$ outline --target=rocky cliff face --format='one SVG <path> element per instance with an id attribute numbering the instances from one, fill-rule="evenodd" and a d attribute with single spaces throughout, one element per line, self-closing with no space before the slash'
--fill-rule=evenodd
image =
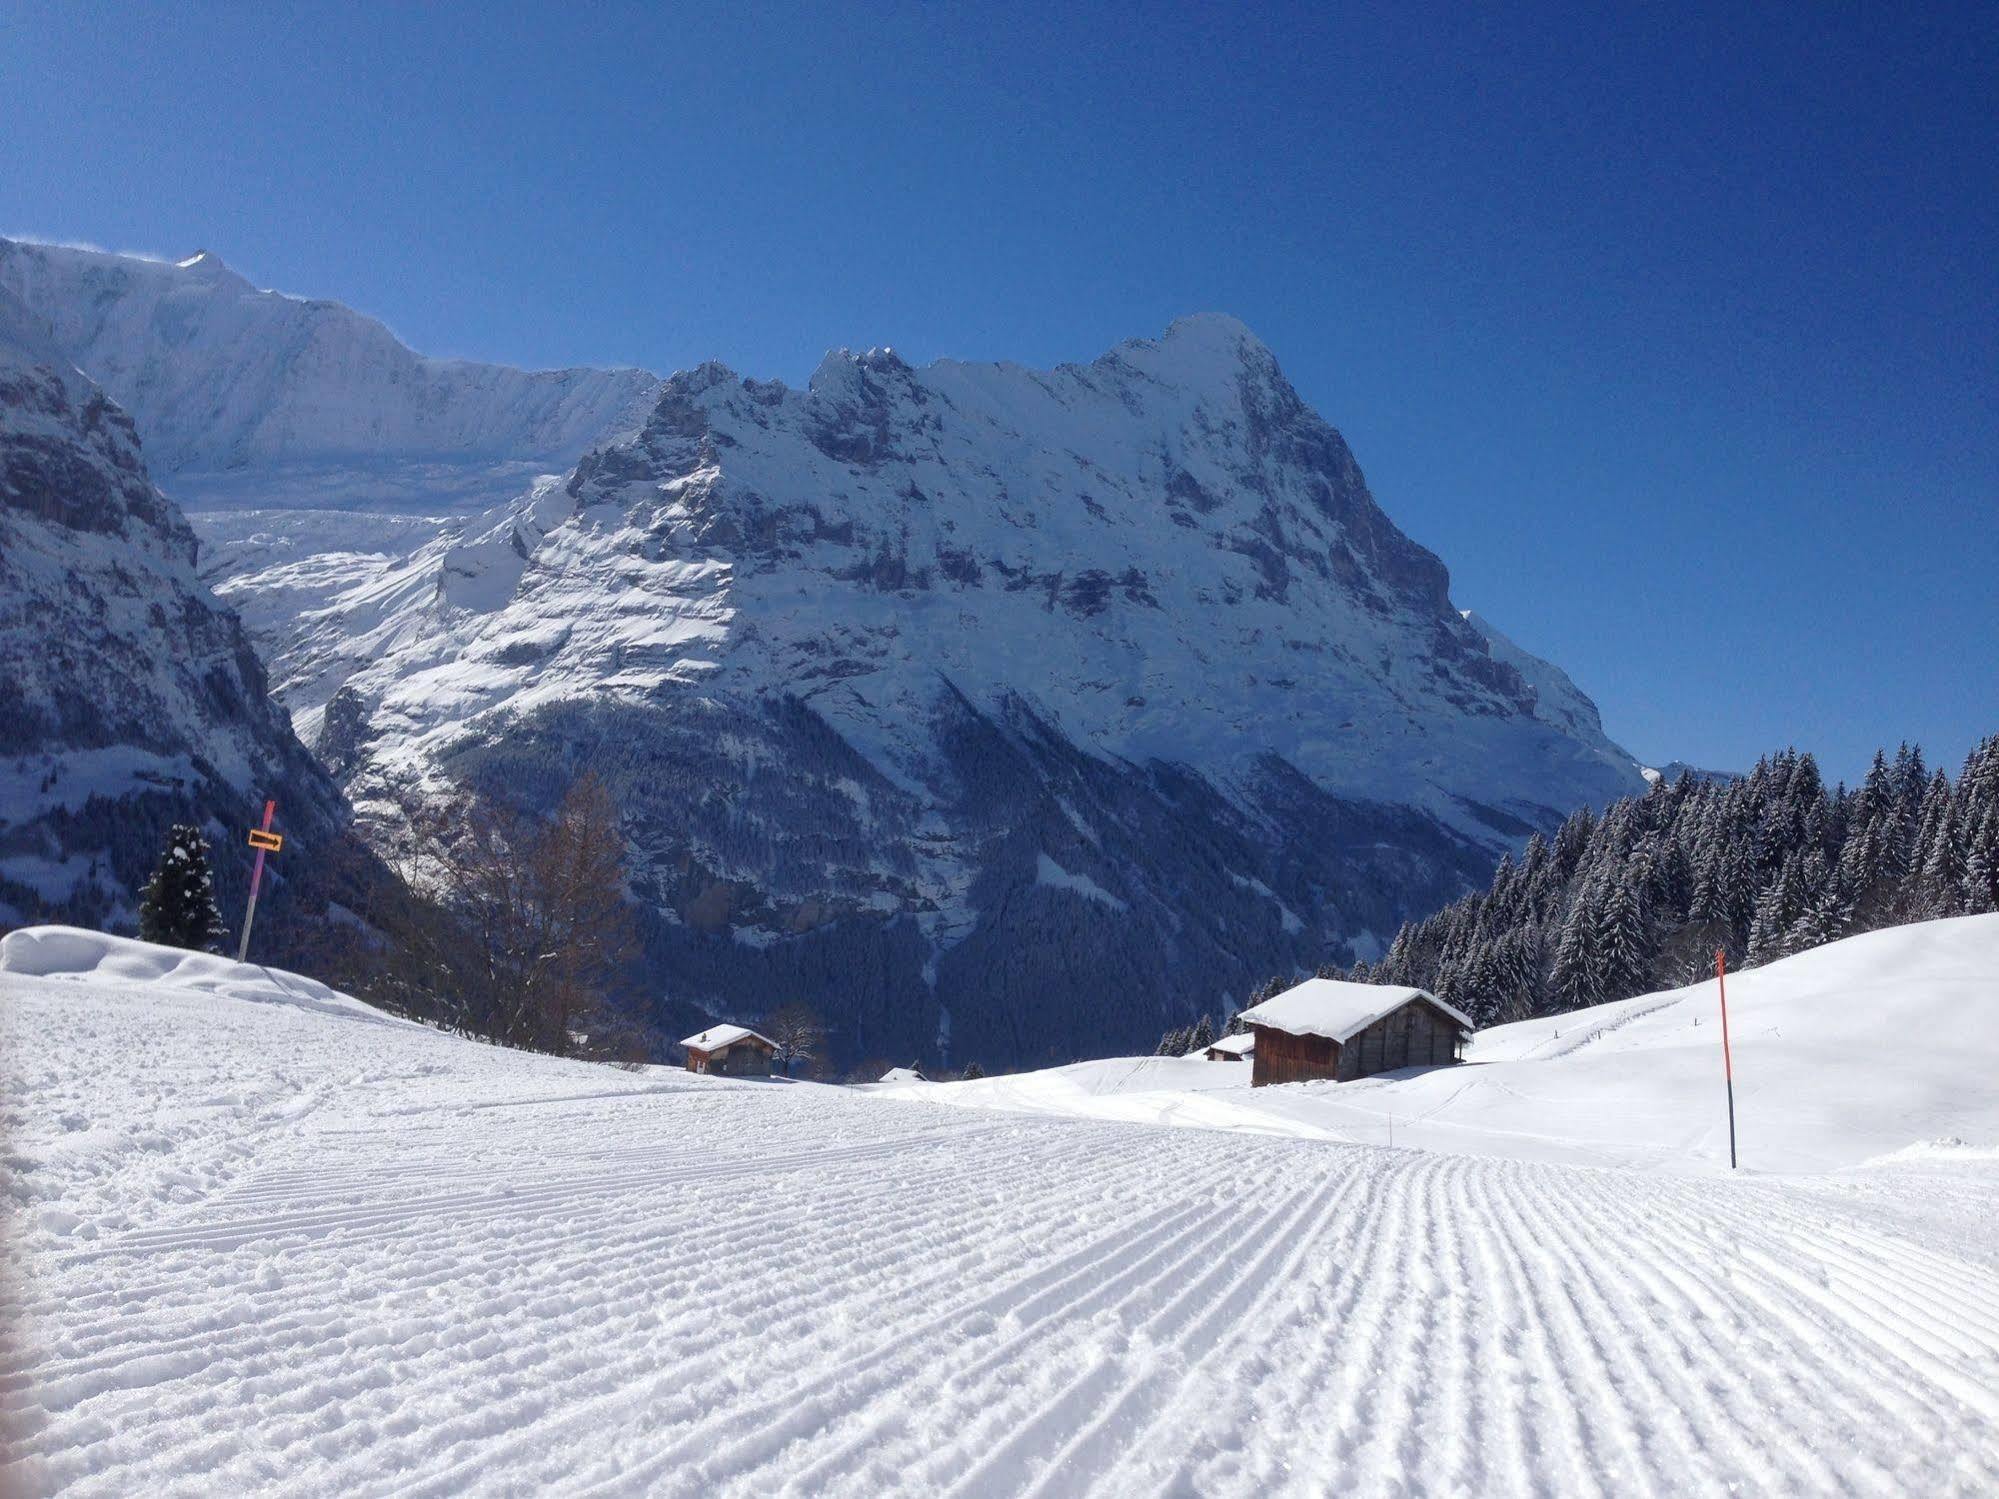
<path id="1" fill-rule="evenodd" d="M 241 888 L 240 861 L 226 857 L 267 796 L 278 797 L 297 861 L 325 855 L 349 819 L 339 792 L 294 736 L 286 715 L 267 694 L 264 670 L 239 622 L 195 576 L 196 541 L 180 511 L 150 482 L 131 418 L 72 367 L 19 302 L 0 290 L 0 658 L 8 663 L 0 678 L 0 924 L 51 919 L 127 924 L 168 822 L 203 819 L 226 844 L 219 881 L 231 896 Z"/>
<path id="2" fill-rule="evenodd" d="M 1576 806 L 1643 787 L 1567 678 L 1476 629 L 1450 605 L 1447 570 L 1381 513 L 1340 435 L 1302 404 L 1265 347 L 1232 319 L 1208 316 L 1055 372 L 944 362 L 917 371 L 888 351 L 829 356 L 803 392 L 708 365 L 668 380 L 643 427 L 507 510 L 346 584 L 300 576 L 315 608 L 279 629 L 278 669 L 301 721 L 364 802 L 395 776 L 467 781 L 499 796 L 544 803 L 586 765 L 620 787 L 665 1010 L 749 1016 L 796 996 L 829 1012 L 845 1052 L 1026 1062 L 1147 1043 L 1166 1022 L 1228 1007 L 1271 970 L 1353 956 L 1486 874 L 1497 851 Z"/>

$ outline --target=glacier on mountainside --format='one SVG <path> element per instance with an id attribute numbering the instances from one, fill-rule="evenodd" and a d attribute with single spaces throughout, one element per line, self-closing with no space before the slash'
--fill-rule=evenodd
<path id="1" fill-rule="evenodd" d="M 0 284 L 45 324 L 52 343 L 130 413 L 145 441 L 150 467 L 180 503 L 190 508 L 319 507 L 386 509 L 478 508 L 504 500 L 544 469 L 566 468 L 591 444 L 642 418 L 660 386 L 656 375 L 633 369 L 522 370 L 474 361 L 429 359 L 411 351 L 380 323 L 335 302 L 260 290 L 206 251 L 176 263 L 0 238 Z"/>

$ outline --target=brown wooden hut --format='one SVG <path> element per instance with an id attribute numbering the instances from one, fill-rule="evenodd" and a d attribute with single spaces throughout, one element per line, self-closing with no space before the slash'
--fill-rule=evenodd
<path id="1" fill-rule="evenodd" d="M 756 1032 L 740 1025 L 718 1025 L 681 1041 L 686 1053 L 686 1070 L 691 1072 L 733 1076 L 771 1076 L 776 1043 Z"/>
<path id="2" fill-rule="evenodd" d="M 1404 1067 L 1450 1064 L 1460 1060 L 1460 1049 L 1473 1027 L 1469 1017 L 1421 989 L 1312 979 L 1242 1013 L 1254 1039 L 1252 1086 L 1311 1080 L 1350 1080 Z"/>
<path id="3" fill-rule="evenodd" d="M 1230 1061 L 1239 1062 L 1252 1057 L 1256 1049 L 1255 1035 L 1250 1032 L 1221 1036 L 1205 1050 L 1205 1058 L 1211 1061 Z"/>

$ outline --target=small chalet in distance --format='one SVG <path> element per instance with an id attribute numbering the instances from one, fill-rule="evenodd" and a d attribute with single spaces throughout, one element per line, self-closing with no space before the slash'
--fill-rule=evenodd
<path id="1" fill-rule="evenodd" d="M 913 1065 L 909 1067 L 897 1067 L 889 1069 L 879 1080 L 884 1084 L 927 1082 L 927 1078 L 918 1067 Z"/>
<path id="2" fill-rule="evenodd" d="M 776 1043 L 756 1032 L 740 1025 L 727 1024 L 713 1027 L 681 1041 L 686 1053 L 686 1070 L 698 1073 L 733 1076 L 771 1076 Z"/>
<path id="3" fill-rule="evenodd" d="M 1238 1034 L 1223 1035 L 1205 1049 L 1205 1058 L 1210 1061 L 1230 1061 L 1239 1062 L 1254 1056 L 1256 1045 L 1255 1033 L 1246 1031 Z"/>
<path id="4" fill-rule="evenodd" d="M 1311 1080 L 1350 1080 L 1404 1067 L 1453 1064 L 1474 1026 L 1467 1015 L 1417 988 L 1311 979 L 1241 1013 L 1254 1038 L 1252 1086 Z"/>

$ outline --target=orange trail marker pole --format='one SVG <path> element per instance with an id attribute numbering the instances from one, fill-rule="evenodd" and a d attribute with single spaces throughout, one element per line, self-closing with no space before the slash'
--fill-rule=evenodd
<path id="1" fill-rule="evenodd" d="M 1737 1155 L 1735 1113 L 1733 1100 L 1732 1061 L 1730 1050 L 1725 988 L 1725 950 L 1717 948 L 1716 964 L 1727 1097 L 1731 1169 L 1737 1169 Z"/>
<path id="2" fill-rule="evenodd" d="M 267 800 L 261 829 L 252 831 L 250 842 L 257 848 L 244 926 L 239 944 L 238 962 L 246 961 L 248 948 L 265 861 L 268 843 L 258 841 L 257 832 L 269 834 L 274 815 L 275 800 Z"/>

